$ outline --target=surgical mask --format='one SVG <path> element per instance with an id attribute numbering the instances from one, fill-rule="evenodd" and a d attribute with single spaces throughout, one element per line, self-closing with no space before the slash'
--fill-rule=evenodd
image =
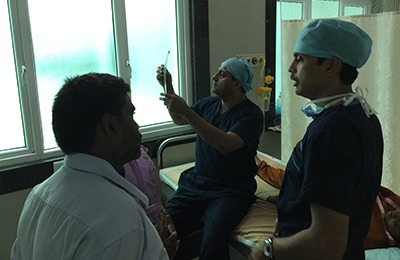
<path id="1" fill-rule="evenodd" d="M 307 102 L 302 106 L 301 110 L 306 116 L 314 118 L 317 117 L 315 116 L 319 114 L 325 109 L 322 107 L 316 106 L 315 104 L 311 102 Z"/>
<path id="2" fill-rule="evenodd" d="M 377 113 L 367 102 L 362 89 L 357 86 L 354 93 L 350 93 L 331 96 L 309 101 L 304 104 L 301 109 L 302 112 L 309 117 L 315 118 L 319 114 L 325 109 L 329 108 L 341 102 L 342 102 L 344 106 L 348 106 L 354 99 L 358 99 L 366 114 L 368 118 L 372 115 Z M 323 107 L 318 106 L 315 104 L 322 102 L 331 101 L 329 100 L 334 100 Z M 368 96 L 368 91 L 366 88 L 366 93 Z"/>
<path id="3" fill-rule="evenodd" d="M 349 94 L 342 94 L 338 95 L 332 96 L 309 101 L 304 104 L 301 109 L 301 110 L 306 116 L 314 118 L 319 114 L 325 109 L 331 107 L 331 106 L 340 102 L 342 97 L 343 97 Z M 331 101 L 329 100 L 333 100 L 333 101 L 323 107 L 318 106 L 315 104 L 322 102 Z"/>

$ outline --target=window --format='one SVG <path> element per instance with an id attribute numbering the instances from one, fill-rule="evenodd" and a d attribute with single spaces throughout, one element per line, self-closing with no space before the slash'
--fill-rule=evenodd
<path id="1" fill-rule="evenodd" d="M 13 54 L 13 47 L 11 39 L 11 32 L 9 23 L 9 19 L 7 1 L 2 1 L 0 4 L 0 34 L 2 37 L 0 51 L 0 69 L 1 67 L 0 73 L 2 80 L 2 86 L 0 89 L 0 106 L 2 125 L 0 129 L 0 150 L 9 150 L 15 148 L 21 148 L 25 146 L 24 134 L 21 115 L 21 109 L 19 99 L 19 94 L 17 86 L 17 78 Z M 9 89 L 8 86 L 14 86 Z"/>
<path id="2" fill-rule="evenodd" d="M 191 103 L 188 79 L 190 75 L 183 73 L 189 70 L 189 39 L 187 31 L 188 11 L 187 1 L 169 0 L 128 1 L 116 0 L 23 0 L 19 1 L 3 1 L 0 5 L 0 32 L 3 37 L 0 43 L 1 67 L 2 78 L 7 79 L 0 91 L 0 111 L 3 122 L 7 122 L 7 128 L 3 127 L 0 133 L 2 138 L 0 142 L 0 168 L 24 162 L 37 161 L 62 155 L 54 139 L 51 122 L 51 110 L 54 96 L 62 85 L 65 78 L 90 72 L 102 72 L 120 76 L 132 86 L 132 101 L 136 107 L 135 119 L 138 123 L 144 140 L 176 131 L 186 131 L 188 127 L 176 126 L 172 123 L 168 113 L 158 95 L 163 91 L 155 78 L 157 67 L 166 61 L 166 56 L 169 50 L 168 68 L 173 76 L 175 91 Z"/>
<path id="3" fill-rule="evenodd" d="M 51 110 L 54 97 L 63 83 L 64 78 L 93 71 L 113 74 L 117 74 L 111 9 L 109 0 L 87 0 L 83 1 L 77 0 L 60 1 L 48 0 L 28 0 L 30 21 L 36 78 L 40 106 L 39 109 L 41 118 L 44 146 L 45 150 L 58 147 L 52 133 L 51 118 Z M 88 12 L 93 6 L 97 6 L 95 12 Z"/>
<path id="4" fill-rule="evenodd" d="M 162 91 L 162 88 L 157 81 L 155 77 L 157 67 L 167 61 L 167 67 L 172 75 L 173 79 L 177 79 L 177 50 L 176 38 L 171 36 L 176 35 L 175 6 L 170 4 L 172 1 L 149 0 L 144 1 L 125 1 L 126 10 L 129 51 L 129 59 L 132 63 L 131 67 L 132 73 L 131 83 L 133 94 L 132 100 L 138 111 L 134 118 L 142 125 L 148 125 L 170 121 L 170 117 L 162 102 L 159 102 L 159 95 Z M 146 20 L 146 26 L 134 26 L 141 23 Z M 151 41 L 144 41 L 139 39 L 151 39 Z M 159 10 L 156 15 L 155 9 Z M 146 111 L 142 114 L 140 111 Z"/>

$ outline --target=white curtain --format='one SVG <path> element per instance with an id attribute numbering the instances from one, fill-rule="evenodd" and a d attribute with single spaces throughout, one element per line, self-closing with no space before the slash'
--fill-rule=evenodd
<path id="1" fill-rule="evenodd" d="M 373 40 L 372 53 L 367 63 L 359 71 L 359 75 L 352 88 L 359 86 L 363 88 L 368 88 L 369 94 L 367 98 L 368 102 L 377 112 L 383 129 L 384 145 L 384 155 L 382 185 L 391 189 L 400 195 L 400 12 L 391 12 L 365 16 L 344 17 L 340 18 L 355 23 L 369 34 Z M 282 160 L 285 164 L 289 158 L 294 146 L 302 137 L 310 120 L 300 110 L 303 103 L 307 100 L 295 94 L 288 68 L 293 59 L 293 49 L 299 30 L 309 22 L 304 20 L 300 21 L 282 21 L 281 27 L 282 35 L 282 90 L 281 94 L 282 114 Z"/>

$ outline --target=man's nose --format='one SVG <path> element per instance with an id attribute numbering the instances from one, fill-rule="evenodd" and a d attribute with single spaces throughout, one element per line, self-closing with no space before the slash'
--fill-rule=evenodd
<path id="1" fill-rule="evenodd" d="M 293 73 L 295 72 L 295 67 L 293 62 L 292 62 L 289 67 L 288 70 L 288 72 Z"/>

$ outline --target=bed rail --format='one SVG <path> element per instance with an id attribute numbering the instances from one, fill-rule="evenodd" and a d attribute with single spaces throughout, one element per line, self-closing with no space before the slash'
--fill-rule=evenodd
<path id="1" fill-rule="evenodd" d="M 192 133 L 194 134 L 189 134 L 171 137 L 170 137 L 166 139 L 158 146 L 157 151 L 157 169 L 161 169 L 164 168 L 164 157 L 163 153 L 166 148 L 178 145 L 183 144 L 191 143 L 196 141 L 197 135 L 196 133 Z"/>

